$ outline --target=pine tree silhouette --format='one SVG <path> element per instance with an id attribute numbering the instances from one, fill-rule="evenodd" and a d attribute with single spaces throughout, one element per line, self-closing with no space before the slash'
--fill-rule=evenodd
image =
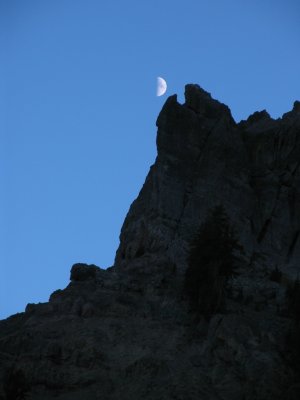
<path id="1" fill-rule="evenodd" d="M 189 298 L 192 308 L 198 313 L 202 314 L 208 319 L 223 306 L 225 284 L 228 278 L 235 273 L 235 267 L 236 261 L 235 250 L 242 250 L 235 237 L 234 230 L 230 225 L 228 217 L 223 206 L 220 205 L 215 207 L 210 213 L 208 217 L 201 227 L 191 244 L 190 251 L 188 258 L 188 266 L 185 278 L 185 291 Z"/>

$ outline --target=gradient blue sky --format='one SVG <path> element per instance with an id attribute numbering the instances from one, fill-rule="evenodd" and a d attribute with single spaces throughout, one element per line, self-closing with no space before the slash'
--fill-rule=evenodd
<path id="1" fill-rule="evenodd" d="M 122 224 L 131 202 L 135 199 L 155 158 L 156 118 L 167 96 L 177 93 L 179 101 L 183 101 L 184 84 L 198 83 L 216 98 L 230 106 L 235 120 L 244 119 L 254 111 L 266 108 L 275 119 L 292 108 L 293 101 L 300 98 L 300 2 L 296 0 L 184 0 L 0 0 L 0 175 L 1 185 L 0 208 L 0 273 L 0 319 L 23 310 L 28 302 L 46 302 L 51 292 L 68 284 L 70 267 L 75 262 L 94 263 L 105 268 L 112 265 Z M 155 95 L 157 75 L 168 81 L 168 93 L 158 99 Z"/>

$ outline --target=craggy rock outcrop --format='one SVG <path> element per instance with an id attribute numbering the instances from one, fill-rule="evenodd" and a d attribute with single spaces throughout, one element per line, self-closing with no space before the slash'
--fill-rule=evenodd
<path id="1" fill-rule="evenodd" d="M 54 292 L 47 303 L 27 305 L 25 312 L 0 321 L 0 400 L 26 399 L 31 400 L 121 399 L 236 400 L 294 400 L 300 396 L 299 374 L 300 357 L 295 297 L 291 288 L 299 271 L 300 251 L 300 102 L 295 102 L 293 110 L 283 115 L 281 119 L 273 120 L 266 111 L 256 112 L 245 121 L 235 123 L 227 106 L 215 100 L 197 85 L 186 85 L 185 104 L 179 104 L 175 95 L 168 98 L 157 120 L 158 131 L 157 140 L 158 156 L 137 199 L 132 204 L 122 229 L 114 267 L 104 270 L 93 265 L 76 264 L 72 267 L 69 284 L 66 289 Z M 209 320 L 194 314 L 183 289 L 189 247 L 194 236 L 212 208 L 218 205 L 223 206 L 243 248 L 238 255 L 237 273 L 226 284 L 226 307 L 215 312 Z"/>
<path id="2" fill-rule="evenodd" d="M 284 265 L 291 275 L 296 276 L 300 253 L 300 210 L 299 206 L 300 194 L 300 102 L 295 102 L 293 110 L 278 120 L 273 120 L 266 111 L 256 112 L 245 121 L 235 123 L 228 108 L 214 99 L 197 85 L 186 85 L 186 102 L 182 105 L 178 103 L 175 95 L 168 98 L 157 120 L 158 131 L 157 138 L 158 156 L 137 199 L 133 202 L 122 228 L 115 264 L 118 268 L 128 267 L 132 264 L 149 264 L 149 259 L 154 260 L 169 258 L 180 270 L 185 268 L 186 251 L 192 236 L 198 229 L 210 208 L 219 204 L 223 205 L 237 231 L 245 250 L 245 263 L 252 264 L 254 256 L 258 253 L 264 257 L 264 267 L 271 269 L 277 264 Z"/>

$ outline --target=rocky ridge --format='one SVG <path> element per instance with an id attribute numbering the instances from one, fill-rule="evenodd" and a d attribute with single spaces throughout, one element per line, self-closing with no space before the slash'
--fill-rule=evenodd
<path id="1" fill-rule="evenodd" d="M 257 112 L 238 124 L 234 121 L 228 107 L 214 99 L 196 84 L 185 87 L 185 104 L 178 104 L 176 95 L 168 98 L 157 119 L 157 156 L 138 197 L 131 206 L 123 225 L 114 266 L 106 270 L 78 263 L 71 268 L 71 281 L 66 289 L 54 292 L 47 303 L 27 305 L 25 313 L 18 314 L 0 322 L 0 399 L 110 399 L 171 399 L 252 400 L 297 399 L 300 393 L 299 373 L 293 364 L 287 339 L 294 322 L 287 311 L 286 292 L 299 273 L 300 247 L 300 103 L 295 101 L 293 110 L 276 121 L 265 111 Z M 238 260 L 238 273 L 228 281 L 226 293 L 226 310 L 215 313 L 211 319 L 195 318 L 183 289 L 190 243 L 211 209 L 222 204 L 243 248 Z"/>

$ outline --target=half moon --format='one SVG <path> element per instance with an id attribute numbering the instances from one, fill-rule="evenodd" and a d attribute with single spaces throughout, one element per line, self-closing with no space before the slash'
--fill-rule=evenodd
<path id="1" fill-rule="evenodd" d="M 165 93 L 167 89 L 167 85 L 166 81 L 162 78 L 161 77 L 157 77 L 157 85 L 156 94 L 157 96 L 161 96 Z"/>

